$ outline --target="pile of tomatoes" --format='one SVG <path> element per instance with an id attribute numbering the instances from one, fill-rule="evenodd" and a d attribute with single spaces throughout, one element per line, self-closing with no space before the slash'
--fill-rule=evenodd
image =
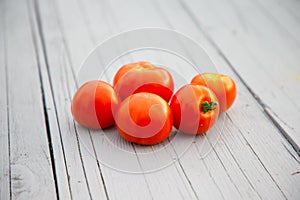
<path id="1" fill-rule="evenodd" d="M 190 84 L 182 86 L 179 90 L 174 93 L 174 82 L 172 76 L 166 69 L 158 67 L 148 62 L 137 62 L 124 65 L 117 72 L 114 77 L 113 86 L 103 81 L 93 80 L 82 85 L 75 94 L 73 98 L 71 108 L 74 119 L 80 124 L 88 128 L 95 129 L 103 129 L 111 126 L 115 124 L 118 131 L 123 138 L 130 142 L 146 145 L 152 145 L 160 142 L 166 139 L 169 135 L 173 126 L 180 131 L 187 134 L 201 134 L 207 132 L 216 122 L 220 113 L 224 112 L 230 108 L 236 97 L 236 84 L 231 78 L 223 74 L 209 73 L 198 74 L 192 79 Z"/>

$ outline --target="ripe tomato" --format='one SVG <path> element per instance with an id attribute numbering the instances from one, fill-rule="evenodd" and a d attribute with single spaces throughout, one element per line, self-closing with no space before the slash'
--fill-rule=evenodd
<path id="1" fill-rule="evenodd" d="M 186 133 L 193 134 L 200 134 L 205 132 L 215 124 L 217 120 L 219 112 L 219 108 L 218 101 L 214 93 L 208 88 L 203 86 L 197 85 L 185 85 L 178 90 L 174 95 L 171 100 L 170 106 L 172 111 L 174 122 L 174 126 L 179 130 Z"/>
<path id="2" fill-rule="evenodd" d="M 224 112 L 230 108 L 234 101 L 235 100 L 237 91 L 235 82 L 231 78 L 226 75 L 221 74 L 209 73 L 202 73 L 204 74 L 199 74 L 194 77 L 191 82 L 191 84 L 203 85 L 211 89 L 216 95 L 218 99 L 220 106 L 220 112 Z"/>
<path id="3" fill-rule="evenodd" d="M 114 124 L 113 112 L 116 108 L 120 101 L 120 100 L 116 93 L 111 85 L 107 83 L 102 81 L 94 80 L 95 81 L 90 81 L 84 84 L 78 89 L 73 98 L 71 106 L 71 109 L 73 117 L 78 123 L 89 128 L 95 129 L 104 128 L 108 127 Z"/>
<path id="4" fill-rule="evenodd" d="M 142 92 L 131 95 L 124 100 L 120 105 L 116 113 L 115 119 L 117 128 L 121 136 L 130 142 L 145 145 L 152 145 L 160 142 L 166 139 L 169 135 L 172 129 L 173 120 L 170 108 L 167 102 L 159 96 L 155 94 Z"/>
<path id="5" fill-rule="evenodd" d="M 174 88 L 174 84 L 173 79 L 170 73 L 166 70 L 162 68 L 157 67 L 148 62 L 139 62 L 125 65 L 116 73 L 114 79 L 114 89 L 119 95 L 121 99 L 124 99 L 130 95 L 135 93 L 142 92 L 147 92 L 156 94 L 160 96 L 168 102 L 172 96 Z"/>
<path id="6" fill-rule="evenodd" d="M 114 77 L 113 84 L 116 85 L 119 79 L 125 74 L 132 69 L 137 68 L 141 68 L 149 66 L 147 67 L 152 68 L 156 67 L 154 66 L 149 62 L 145 61 L 144 61 L 138 61 L 140 62 L 131 63 L 124 65 L 118 70 Z"/>

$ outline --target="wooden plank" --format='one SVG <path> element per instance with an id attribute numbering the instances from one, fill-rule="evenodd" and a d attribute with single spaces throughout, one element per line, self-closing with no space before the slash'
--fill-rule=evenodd
<path id="1" fill-rule="evenodd" d="M 38 9 L 42 26 L 40 27 L 44 39 L 45 56 L 47 57 L 49 69 L 49 80 L 52 85 L 55 105 L 57 110 L 58 121 L 61 137 L 61 141 L 66 164 L 70 190 L 71 192 L 71 197 L 75 199 L 106 199 L 106 194 L 100 172 L 96 161 L 93 157 L 84 155 L 86 154 L 86 150 L 82 147 L 80 139 L 84 139 L 88 140 L 90 137 L 87 130 L 83 132 L 88 134 L 82 134 L 80 130 L 74 124 L 70 110 L 71 96 L 70 91 L 76 87 L 73 77 L 73 73 L 70 67 L 70 62 L 68 59 L 68 52 L 65 48 L 65 44 L 57 14 L 57 10 L 53 2 L 45 1 L 38 4 Z"/>
<path id="2" fill-rule="evenodd" d="M 7 90 L 7 79 L 6 74 L 7 76 L 6 62 L 5 35 L 4 31 L 0 31 L 0 95 L 1 93 L 0 102 L 0 150 L 1 154 L 0 163 L 0 199 L 10 199 L 10 168 L 9 141 L 8 120 L 8 113 Z M 5 18 L 4 1 L 1 1 L 0 4 L 0 24 L 1 30 L 5 30 Z"/>
<path id="3" fill-rule="evenodd" d="M 300 7 L 299 1 L 295 0 L 283 1 L 276 0 L 278 1 L 274 2 L 275 3 L 279 5 L 279 6 L 284 8 L 286 11 L 288 13 L 296 20 L 299 22 L 300 22 L 300 15 L 299 11 Z"/>
<path id="4" fill-rule="evenodd" d="M 300 17 L 299 20 L 293 16 L 291 12 L 289 12 L 284 6 L 289 3 L 287 2 L 289 1 L 285 1 L 282 6 L 280 3 L 282 1 L 274 0 L 270 0 L 264 1 L 258 0 L 254 3 L 257 7 L 257 8 L 261 10 L 262 14 L 263 14 L 269 19 L 271 23 L 278 26 L 278 29 L 282 29 L 281 30 L 287 37 L 291 37 L 295 39 L 299 45 L 300 42 Z M 300 9 L 300 3 L 295 1 L 294 3 L 298 5 Z"/>
<path id="5" fill-rule="evenodd" d="M 240 93 L 238 100 L 234 106 L 229 112 L 230 117 L 235 120 L 234 123 L 238 125 L 241 136 L 236 138 L 234 141 L 226 141 L 226 148 L 233 157 L 240 169 L 242 167 L 244 175 L 254 188 L 259 191 L 259 195 L 266 195 L 263 190 L 258 189 L 262 186 L 257 186 L 257 178 L 263 176 L 267 178 L 271 185 L 276 194 L 271 194 L 277 196 L 282 195 L 278 189 L 283 189 L 284 195 L 291 197 L 296 197 L 298 194 L 295 189 L 291 189 L 290 188 L 292 184 L 296 189 L 297 185 L 298 179 L 292 176 L 288 176 L 289 180 L 286 180 L 286 173 L 296 170 L 298 164 L 294 157 L 295 155 L 289 155 L 290 152 L 286 151 L 286 143 L 278 134 L 275 138 L 275 133 L 279 133 L 264 115 L 260 115 L 260 120 L 257 119 L 258 116 L 251 116 L 250 113 L 260 113 L 259 108 L 247 90 L 240 88 L 242 84 L 238 84 Z M 215 50 L 215 46 L 211 45 L 209 40 L 202 35 L 199 35 L 199 26 L 195 27 L 192 20 L 188 18 L 186 13 L 181 13 L 179 7 L 174 7 L 172 8 L 178 11 L 176 16 L 171 14 L 167 15 L 171 24 L 177 29 L 182 31 L 187 30 L 190 35 L 198 41 L 202 43 L 213 57 L 216 64 L 223 67 L 217 67 L 222 72 L 237 78 L 234 79 L 239 82 L 237 77 L 233 73 L 228 66 L 228 62 L 224 61 L 224 57 L 220 57 L 220 52 Z M 274 165 L 273 160 L 286 160 L 282 163 L 289 162 L 285 169 Z M 242 110 L 244 106 L 248 107 L 250 104 L 253 110 L 254 108 L 258 111 L 250 111 L 246 113 L 238 113 L 238 110 Z M 237 150 L 235 148 L 231 149 L 231 145 L 239 144 L 241 141 L 245 141 L 240 144 L 244 154 L 247 152 L 247 156 L 241 154 L 241 149 Z M 167 1 L 162 8 L 168 14 Z M 267 171 L 262 174 L 256 170 L 263 171 L 262 167 Z M 240 109 L 234 109 L 239 101 Z M 246 120 L 248 119 L 256 119 L 253 123 Z M 177 25 L 180 17 L 182 26 Z M 223 155 L 225 151 L 220 151 L 219 155 Z M 268 123 L 268 127 L 273 127 L 271 132 L 269 128 L 266 127 Z M 241 94 L 246 96 L 241 100 Z M 235 110 L 234 115 L 230 115 L 233 110 Z M 262 139 L 262 135 L 268 135 Z M 250 156 L 254 160 L 249 161 Z M 252 175 L 246 174 L 249 172 L 253 173 Z M 229 131 L 230 135 L 236 136 L 230 133 L 232 131 Z M 256 138 L 260 138 L 259 143 Z M 257 167 L 253 168 L 254 163 Z M 277 184 L 279 185 L 276 193 Z M 205 20 L 203 15 L 201 19 Z M 243 159 L 243 155 L 244 156 L 247 160 Z M 271 182 L 275 181 L 275 185 Z M 207 10 L 209 8 L 202 8 Z M 276 158 L 273 156 L 279 156 Z"/>
<path id="6" fill-rule="evenodd" d="M 253 168 L 253 160 L 247 164 L 246 165 L 247 171 L 252 173 L 250 176 L 245 174 L 240 168 L 241 164 L 245 166 L 244 163 L 240 163 L 235 161 L 235 163 L 237 170 L 233 172 L 230 169 L 232 165 L 231 163 L 228 163 L 228 157 L 232 159 L 232 160 L 236 160 L 238 156 L 234 154 L 228 149 L 227 144 L 229 143 L 225 143 L 225 147 L 216 146 L 215 149 L 218 155 L 222 161 L 230 176 L 236 184 L 236 185 L 240 185 L 242 179 L 237 177 L 241 175 L 242 176 L 250 189 L 255 189 L 251 196 L 254 196 L 260 193 L 263 194 L 265 190 L 261 190 L 256 186 L 254 187 L 251 185 L 258 181 L 251 178 L 252 176 L 256 177 L 261 176 L 266 177 L 266 181 L 270 184 L 273 190 L 277 191 L 275 196 L 281 196 L 280 192 L 276 188 L 276 186 L 265 171 L 265 170 L 257 158 L 255 160 L 255 154 L 245 146 L 243 149 L 243 152 L 247 152 L 256 162 L 255 163 L 256 169 Z M 191 21 L 184 17 L 184 13 L 180 12 L 180 6 L 173 5 L 172 9 L 167 9 L 168 3 L 161 3 L 161 9 L 168 19 L 169 23 L 174 26 L 172 28 L 179 30 L 184 31 L 188 30 L 188 33 L 192 34 L 195 39 L 208 49 L 209 45 L 204 45 L 204 44 L 208 43 L 203 37 L 199 37 L 199 32 L 195 28 L 191 22 Z M 214 52 L 213 58 L 218 58 L 223 62 L 217 62 L 220 66 L 224 66 L 218 70 L 224 70 L 229 67 L 225 67 L 227 64 L 219 58 L 221 56 L 217 56 L 217 52 L 211 51 Z M 248 191 L 241 189 L 244 187 L 239 187 L 241 194 L 246 196 L 249 195 Z M 171 10 L 177 10 L 178 15 L 174 16 Z M 224 73 L 231 74 L 230 70 L 226 70 Z M 237 141 L 241 141 L 241 136 L 236 138 Z M 186 26 L 179 26 L 178 21 Z M 242 89 L 239 86 L 239 90 L 242 92 L 246 88 Z M 209 138 L 213 141 L 217 139 Z M 244 143 L 239 144 L 244 146 Z M 233 144 L 238 142 L 234 141 Z M 214 49 L 211 46 L 210 49 Z M 239 80 L 236 77 L 235 80 Z M 224 136 L 226 133 L 224 130 Z M 250 178 L 250 182 L 249 180 L 248 176 Z M 238 132 L 237 130 L 234 132 Z M 242 141 L 244 140 L 242 137 Z"/>
<path id="7" fill-rule="evenodd" d="M 30 14 L 31 27 L 33 34 L 35 49 L 37 55 L 38 63 L 40 69 L 40 73 L 45 105 L 47 111 L 46 113 L 48 128 L 51 133 L 50 138 L 53 157 L 52 159 L 55 159 L 55 162 L 53 166 L 55 171 L 55 177 L 56 181 L 57 193 L 58 198 L 63 199 L 71 199 L 71 195 L 70 188 L 68 180 L 68 173 L 66 168 L 65 159 L 63 148 L 61 140 L 61 136 L 54 99 L 53 94 L 53 89 L 52 84 L 49 79 L 47 58 L 44 54 L 43 43 L 43 38 L 40 21 L 40 15 L 38 11 L 37 6 L 33 1 L 28 1 L 29 12 Z"/>
<path id="8" fill-rule="evenodd" d="M 252 2 L 240 2 L 230 1 L 226 5 L 218 1 L 212 1 L 200 6 L 199 2 L 189 2 L 189 8 L 194 15 L 204 27 L 215 41 L 226 57 L 230 59 L 235 68 L 254 92 L 260 99 L 267 114 L 281 127 L 282 132 L 298 152 L 300 141 L 299 130 L 297 124 L 300 119 L 299 110 L 299 103 L 295 100 L 299 98 L 299 93 L 293 92 L 300 89 L 296 79 L 291 77 L 299 75 L 299 66 L 298 62 L 299 52 L 299 45 L 296 39 L 291 37 L 263 14 Z M 289 102 L 290 106 L 282 110 L 283 102 Z M 197 12 L 199 8 L 204 12 Z M 269 88 L 270 83 L 274 86 Z M 250 8 L 252 12 L 247 12 Z M 211 29 L 207 29 L 210 25 Z M 208 12 L 209 9 L 213 11 Z"/>
<path id="9" fill-rule="evenodd" d="M 87 175 L 88 182 L 90 191 L 92 196 L 96 198 L 98 196 L 103 195 L 106 193 L 97 191 L 98 190 L 102 188 L 98 186 L 99 184 L 99 175 L 96 174 L 97 179 L 95 179 L 95 172 L 99 174 L 99 171 L 92 165 L 96 160 L 90 155 L 89 154 L 93 147 L 91 141 L 87 140 L 89 136 L 87 130 L 79 126 L 75 126 L 79 136 L 79 143 L 82 148 L 81 149 L 81 154 L 83 162 L 86 164 L 85 171 Z M 127 184 L 131 184 L 128 180 L 132 180 L 133 183 L 137 183 L 137 186 L 140 186 L 142 184 L 138 184 L 144 179 L 138 178 L 137 179 L 129 178 L 128 174 L 123 175 L 122 173 L 117 174 L 112 170 L 111 170 L 115 177 L 125 177 L 120 179 L 122 179 L 127 181 Z M 63 75 L 67 79 L 70 84 L 71 85 L 67 86 L 68 92 L 70 96 L 69 92 L 72 91 L 72 94 L 75 90 L 74 84 L 75 86 L 74 78 L 72 81 L 72 72 L 68 71 L 67 75 Z M 77 191 L 73 192 L 72 193 L 73 197 L 77 198 L 78 196 Z M 148 192 L 141 192 L 142 197 L 147 197 Z M 126 192 L 131 195 L 136 194 L 129 191 Z M 66 66 L 70 64 L 69 63 L 65 63 L 62 65 Z M 116 178 L 112 178 L 112 180 L 116 181 Z M 122 197 L 127 196 L 124 194 L 122 194 Z M 50 55 L 52 59 L 54 55 Z M 122 184 L 126 183 L 123 180 Z M 59 31 L 61 30 L 57 30 L 55 31 Z M 85 136 L 88 135 L 88 137 Z"/>
<path id="10" fill-rule="evenodd" d="M 105 164 L 101 158 L 112 155 L 118 155 L 117 149 L 113 148 L 108 152 L 107 151 L 110 146 L 105 137 L 104 138 L 99 134 L 91 134 L 92 141 L 84 138 L 87 132 L 84 128 L 77 126 L 77 130 L 80 138 L 80 145 L 84 147 L 82 156 L 83 161 L 87 166 L 91 166 L 91 159 L 95 162 L 97 157 L 101 165 L 99 169 L 103 176 L 104 181 L 107 188 L 113 188 L 113 185 L 117 185 L 116 180 L 122 186 L 118 189 L 124 188 L 125 189 L 123 193 L 119 192 L 110 193 L 108 189 L 107 194 L 108 196 L 116 199 L 123 198 L 132 198 L 136 196 L 147 199 L 150 197 L 147 186 L 143 176 L 136 176 L 132 178 L 127 174 L 117 172 L 109 168 L 104 168 L 102 164 Z M 78 6 L 76 3 L 67 1 L 63 2 L 59 1 L 57 7 L 59 13 L 62 26 L 67 42 L 71 60 L 74 71 L 78 71 L 79 67 L 78 65 L 83 61 L 77 58 L 84 58 L 93 47 L 90 37 L 85 29 L 77 29 L 74 35 L 74 28 L 80 24 L 83 28 L 85 25 Z M 96 186 L 93 174 L 88 179 L 89 186 Z M 138 165 L 137 158 L 135 157 L 131 160 L 133 166 Z M 126 151 L 130 151 L 131 145 L 125 144 Z M 76 88 L 72 87 L 70 91 L 73 95 Z M 92 173 L 91 169 L 86 169 L 86 173 L 88 174 Z M 68 15 L 68 10 L 63 8 L 68 8 L 72 15 Z M 94 153 L 93 150 L 95 151 L 96 155 L 91 156 L 90 153 Z M 101 148 L 95 148 L 100 144 L 101 144 Z M 90 45 L 89 49 L 84 47 Z M 128 185 L 131 185 L 130 189 L 127 188 Z M 75 16 L 77 20 L 73 20 Z M 137 187 L 133 187 L 135 183 Z M 114 162 L 121 162 L 117 160 Z M 94 192 L 96 196 L 98 193 Z M 80 40 L 80 43 L 76 42 Z M 104 146 L 108 144 L 108 147 Z M 72 81 L 75 82 L 74 78 Z M 100 150 L 104 149 L 104 151 Z M 93 191 L 91 191 L 92 195 Z"/>
<path id="11" fill-rule="evenodd" d="M 81 160 L 86 180 L 88 186 L 91 199 L 104 199 L 108 198 L 107 196 L 106 187 L 104 184 L 103 178 L 102 171 L 98 162 L 95 158 L 96 158 L 95 153 L 93 150 L 93 142 L 89 130 L 75 123 L 74 128 L 75 128 L 74 133 L 77 133 L 78 147 L 79 145 Z M 64 66 L 68 66 L 68 70 L 66 67 L 63 73 L 65 80 L 69 83 L 67 86 L 67 90 L 69 95 L 68 98 L 68 107 L 70 107 L 71 100 L 77 88 L 77 86 L 72 73 L 71 69 L 70 60 L 63 62 Z M 69 118 L 72 122 L 72 116 L 69 110 Z M 65 60 L 69 59 L 66 55 L 64 58 Z M 77 198 L 74 194 L 73 195 Z"/>
<path id="12" fill-rule="evenodd" d="M 5 1 L 5 10 L 6 15 L 5 19 L 6 51 L 8 82 L 9 125 L 11 176 L 11 185 L 12 199 L 52 199 L 56 198 L 56 194 L 48 143 L 43 107 L 41 87 L 39 79 L 38 67 L 31 34 L 27 4 L 25 1 L 20 2 L 12 1 Z"/>

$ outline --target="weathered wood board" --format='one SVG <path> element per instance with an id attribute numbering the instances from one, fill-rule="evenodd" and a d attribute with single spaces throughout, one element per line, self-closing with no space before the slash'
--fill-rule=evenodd
<path id="1" fill-rule="evenodd" d="M 295 0 L 280 1 L 276 0 L 239 1 L 235 0 L 189 1 L 178 0 L 174 1 L 99 0 L 10 1 L 0 1 L 0 173 L 0 199 L 186 199 L 296 199 L 300 196 L 299 155 L 299 106 L 299 89 L 300 25 L 299 3 Z M 89 130 L 74 122 L 70 109 L 72 97 L 81 83 L 89 77 L 102 79 L 112 83 L 113 75 L 119 66 L 142 59 L 149 60 L 163 66 L 171 68 L 177 88 L 189 81 L 197 71 L 189 66 L 203 59 L 202 65 L 199 70 L 211 70 L 230 75 L 235 80 L 238 88 L 238 96 L 232 108 L 225 114 L 221 115 L 216 126 L 205 135 L 192 137 L 173 131 L 169 139 L 157 145 L 148 147 L 128 143 L 119 135 L 114 127 L 101 131 Z M 146 27 L 153 27 L 177 31 L 186 35 L 202 46 L 214 63 L 216 68 L 209 68 L 211 64 L 202 51 L 195 54 L 193 47 L 179 37 L 174 37 L 174 44 L 168 46 L 181 52 L 177 54 L 152 48 L 135 50 L 116 59 L 101 76 L 111 56 L 120 54 L 137 46 L 128 44 L 135 39 L 129 36 L 112 48 L 107 41 L 102 47 L 109 53 L 94 48 L 104 41 L 121 32 Z M 152 35 L 147 35 L 145 40 L 153 39 Z M 141 36 L 135 40 L 143 44 Z M 161 46 L 154 41 L 152 47 Z M 187 56 L 189 63 L 182 58 Z"/>

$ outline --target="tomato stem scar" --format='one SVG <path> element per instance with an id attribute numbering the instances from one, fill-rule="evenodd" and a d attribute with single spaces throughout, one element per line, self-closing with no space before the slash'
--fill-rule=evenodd
<path id="1" fill-rule="evenodd" d="M 217 105 L 219 104 L 216 102 L 211 101 L 213 102 L 211 102 L 205 101 L 201 104 L 203 112 L 205 113 L 209 111 L 215 110 Z"/>

